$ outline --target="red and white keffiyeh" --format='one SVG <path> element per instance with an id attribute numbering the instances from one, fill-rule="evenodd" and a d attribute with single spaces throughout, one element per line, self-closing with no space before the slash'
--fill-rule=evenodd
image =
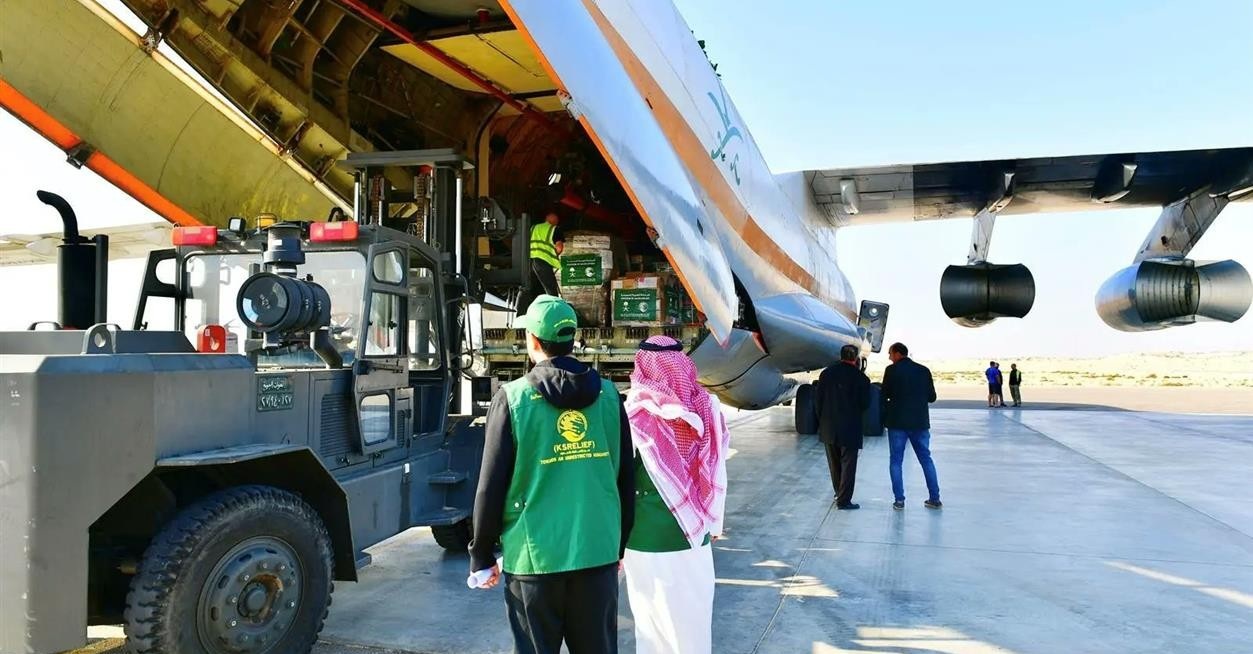
<path id="1" fill-rule="evenodd" d="M 729 435 L 718 402 L 697 382 L 697 371 L 692 361 L 682 351 L 654 351 L 642 349 L 635 354 L 635 366 L 625 404 L 634 445 L 659 493 L 693 547 L 700 547 L 706 534 L 720 537 L 726 490 L 726 460 L 729 444 Z M 665 336 L 653 336 L 646 343 L 663 347 L 679 345 L 677 340 Z"/>

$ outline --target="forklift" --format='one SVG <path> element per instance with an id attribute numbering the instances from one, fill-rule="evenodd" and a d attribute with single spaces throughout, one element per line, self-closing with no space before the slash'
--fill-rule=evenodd
<path id="1" fill-rule="evenodd" d="M 323 222 L 232 219 L 228 227 L 175 227 L 172 248 L 150 253 L 133 328 L 124 330 L 104 320 L 107 239 L 88 240 L 78 234 L 73 208 L 50 192 L 39 196 L 59 211 L 67 228 L 61 251 L 60 322 L 0 335 L 0 380 L 5 402 L 0 425 L 0 652 L 52 653 L 83 646 L 87 625 L 123 623 L 130 651 L 211 654 L 310 651 L 323 625 L 335 581 L 353 581 L 370 558 L 365 549 L 416 526 L 430 526 L 437 542 L 450 551 L 465 552 L 483 445 L 482 405 L 490 399 L 490 380 L 470 379 L 464 348 L 470 285 L 462 269 L 460 176 L 470 165 L 449 150 L 351 154 L 345 162 L 358 179 L 352 219 L 339 210 Z M 397 190 L 382 169 L 415 170 L 412 189 Z"/>

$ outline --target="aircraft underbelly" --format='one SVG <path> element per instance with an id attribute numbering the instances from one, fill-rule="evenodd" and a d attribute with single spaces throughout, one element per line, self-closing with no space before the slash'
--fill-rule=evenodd
<path id="1" fill-rule="evenodd" d="M 729 406 L 744 409 L 764 409 L 787 400 L 794 394 L 797 382 L 786 377 L 774 364 L 771 356 L 762 351 L 753 334 L 743 329 L 734 329 L 725 345 L 721 345 L 708 338 L 699 344 L 690 355 L 700 372 L 699 380 L 707 389 L 716 394 Z"/>
<path id="2" fill-rule="evenodd" d="M 831 307 L 805 292 L 754 299 L 754 308 L 759 326 L 774 366 L 785 373 L 813 370 L 838 361 L 840 348 L 845 344 L 861 345 L 862 339 L 857 326 Z"/>
<path id="3" fill-rule="evenodd" d="M 754 302 L 762 340 L 745 329 L 735 329 L 724 346 L 707 339 L 690 354 L 699 371 L 701 383 L 732 406 L 749 409 L 765 408 L 790 399 L 798 382 L 785 375 L 821 368 L 838 361 L 840 348 L 847 344 L 859 345 L 863 341 L 858 328 L 838 312 L 810 295 L 798 292 L 764 298 Z"/>

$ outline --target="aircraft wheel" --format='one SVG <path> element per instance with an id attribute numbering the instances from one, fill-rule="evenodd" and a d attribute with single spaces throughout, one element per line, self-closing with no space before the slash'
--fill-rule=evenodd
<path id="1" fill-rule="evenodd" d="M 803 384 L 798 387 L 794 403 L 795 427 L 798 434 L 803 435 L 809 435 L 818 433 L 818 422 L 815 407 L 814 388 L 813 384 Z"/>
<path id="2" fill-rule="evenodd" d="M 153 539 L 131 584 L 124 615 L 128 649 L 137 654 L 162 653 L 217 654 L 308 653 L 316 641 L 331 603 L 333 562 L 330 537 L 319 514 L 297 495 L 269 486 L 243 486 L 220 491 L 182 510 Z"/>
<path id="3" fill-rule="evenodd" d="M 432 526 L 431 529 L 436 543 L 449 552 L 464 553 L 468 550 L 472 537 L 471 520 L 466 519 L 450 525 Z"/>
<path id="4" fill-rule="evenodd" d="M 870 391 L 870 402 L 866 411 L 863 415 L 863 436 L 880 436 L 884 435 L 883 417 L 880 412 L 881 406 L 880 401 L 881 383 L 872 381 Z"/>

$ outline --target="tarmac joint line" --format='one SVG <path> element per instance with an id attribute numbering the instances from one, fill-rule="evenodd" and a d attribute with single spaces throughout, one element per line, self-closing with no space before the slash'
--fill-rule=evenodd
<path id="1" fill-rule="evenodd" d="M 800 577 L 803 571 L 804 566 L 819 537 L 822 528 L 830 517 L 834 508 L 834 500 L 814 530 L 813 534 L 801 553 L 799 560 L 794 568 L 794 577 Z M 751 654 L 757 654 L 765 642 L 771 631 L 789 596 L 785 588 L 780 590 L 779 600 L 771 616 Z"/>

